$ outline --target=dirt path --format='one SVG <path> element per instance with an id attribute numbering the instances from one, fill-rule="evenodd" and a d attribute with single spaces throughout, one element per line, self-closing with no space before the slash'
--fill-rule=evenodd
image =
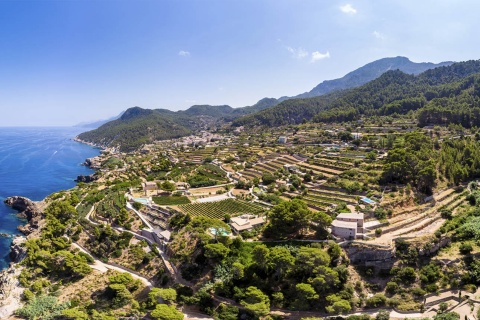
<path id="1" fill-rule="evenodd" d="M 134 273 L 118 267 L 103 262 L 97 259 L 93 258 L 93 257 L 90 252 L 89 252 L 76 243 L 72 243 L 72 245 L 76 248 L 77 248 L 84 253 L 87 254 L 92 257 L 94 261 L 94 265 L 90 265 L 92 269 L 94 269 L 102 273 L 106 272 L 109 270 L 114 270 L 120 272 L 126 272 L 132 275 L 133 278 L 141 280 L 142 282 L 146 287 L 153 288 L 153 284 L 146 278 Z"/>

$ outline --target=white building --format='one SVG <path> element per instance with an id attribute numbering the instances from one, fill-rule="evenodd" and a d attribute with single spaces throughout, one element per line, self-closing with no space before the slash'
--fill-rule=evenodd
<path id="1" fill-rule="evenodd" d="M 361 139 L 362 137 L 362 133 L 354 132 L 352 132 L 351 135 L 353 139 Z"/>
<path id="2" fill-rule="evenodd" d="M 282 144 L 285 144 L 287 141 L 287 137 L 285 136 L 281 136 L 278 138 L 278 142 Z"/>
<path id="3" fill-rule="evenodd" d="M 357 235 L 357 223 L 355 222 L 350 222 L 338 220 L 334 220 L 331 225 L 331 233 L 335 236 L 339 238 L 346 239 L 356 239 Z"/>
<path id="4" fill-rule="evenodd" d="M 252 229 L 256 226 L 259 226 L 265 223 L 266 221 L 265 217 L 260 217 L 246 214 L 239 217 L 235 217 L 230 219 L 230 224 L 234 232 L 238 234 L 239 233 L 243 231 L 248 231 Z"/>
<path id="5" fill-rule="evenodd" d="M 346 239 L 354 239 L 363 237 L 364 229 L 364 217 L 363 213 L 340 213 L 332 223 L 331 226 L 331 233 L 335 236 L 339 238 Z"/>

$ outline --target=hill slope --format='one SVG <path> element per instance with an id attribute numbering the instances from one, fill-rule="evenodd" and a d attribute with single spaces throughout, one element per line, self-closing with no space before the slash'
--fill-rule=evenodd
<path id="1" fill-rule="evenodd" d="M 386 72 L 380 77 L 360 87 L 312 98 L 287 100 L 274 107 L 235 120 L 233 124 L 237 126 L 243 125 L 250 126 L 259 125 L 274 126 L 299 123 L 303 121 L 310 120 L 327 122 L 332 121 L 349 121 L 357 119 L 362 115 L 369 116 L 378 115 L 403 114 L 423 108 L 429 108 L 433 105 L 450 106 L 449 112 L 453 113 L 457 110 L 464 110 L 480 104 L 472 104 L 472 97 L 468 95 L 478 77 L 471 77 L 480 71 L 480 60 L 459 63 L 425 71 L 417 76 L 404 73 L 398 70 Z M 452 106 L 453 100 L 463 104 Z M 440 101 L 439 99 L 451 99 L 447 101 Z M 464 120 L 465 124 L 472 120 Z"/>
<path id="2" fill-rule="evenodd" d="M 332 80 L 326 80 L 319 84 L 308 92 L 303 93 L 296 96 L 289 97 L 285 96 L 277 99 L 273 98 L 265 98 L 260 100 L 253 107 L 261 106 L 263 109 L 277 105 L 284 101 L 292 99 L 309 98 L 324 95 L 336 91 L 348 89 L 360 86 L 379 77 L 384 73 L 390 70 L 399 70 L 405 73 L 417 75 L 427 70 L 443 66 L 448 66 L 454 63 L 450 61 L 436 64 L 428 62 L 417 63 L 411 61 L 405 57 L 398 56 L 380 59 L 367 64 L 345 75 L 344 77 Z"/>

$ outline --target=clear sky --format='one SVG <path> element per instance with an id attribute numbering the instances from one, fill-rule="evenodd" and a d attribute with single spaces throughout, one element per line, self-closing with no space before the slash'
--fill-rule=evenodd
<path id="1" fill-rule="evenodd" d="M 308 91 L 324 80 L 338 78 L 367 63 L 384 57 L 405 56 L 416 62 L 461 61 L 480 58 L 480 44 L 478 40 L 480 0 L 346 0 L 241 0 L 170 0 L 58 0 L 54 1 L 0 0 L 0 126 L 35 125 L 73 125 L 80 122 L 109 118 L 130 107 L 184 109 L 194 104 L 226 104 L 236 107 L 252 105 L 262 98 L 294 95 Z"/>

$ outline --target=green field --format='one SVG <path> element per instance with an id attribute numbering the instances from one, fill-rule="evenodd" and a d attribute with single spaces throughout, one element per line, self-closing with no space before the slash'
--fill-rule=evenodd
<path id="1" fill-rule="evenodd" d="M 240 215 L 246 213 L 256 214 L 264 212 L 265 210 L 262 206 L 243 201 L 236 200 L 232 199 L 228 199 L 220 201 L 207 203 L 200 203 L 181 205 L 179 206 L 182 211 L 191 215 L 192 216 L 205 216 L 210 218 L 223 219 L 226 213 L 232 216 Z"/>
<path id="2" fill-rule="evenodd" d="M 161 196 L 157 197 L 153 196 L 152 199 L 157 205 L 176 205 L 189 204 L 190 202 L 191 201 L 187 198 L 189 197 L 181 196 Z"/>

